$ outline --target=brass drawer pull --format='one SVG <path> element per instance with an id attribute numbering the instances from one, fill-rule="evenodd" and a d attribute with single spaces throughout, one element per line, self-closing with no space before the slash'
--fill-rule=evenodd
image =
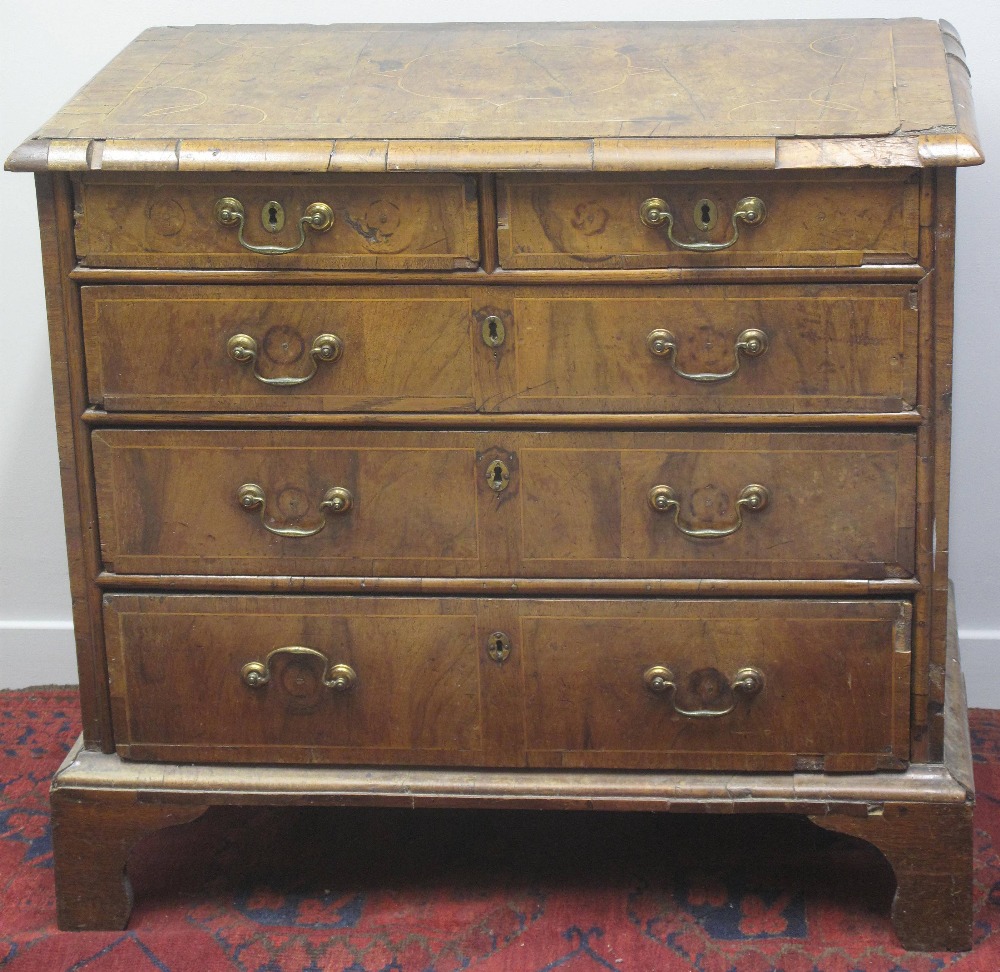
<path id="1" fill-rule="evenodd" d="M 255 245 L 247 242 L 244 237 L 244 230 L 246 222 L 245 209 L 240 201 L 232 197 L 222 197 L 215 204 L 215 215 L 218 222 L 225 226 L 238 226 L 238 242 L 246 249 L 254 253 L 268 255 L 277 255 L 295 252 L 304 245 L 306 237 L 306 226 L 320 233 L 329 230 L 334 221 L 334 215 L 330 206 L 321 202 L 315 202 L 306 207 L 305 213 L 298 221 L 300 238 L 296 244 L 286 247 L 267 245 Z"/>
<path id="2" fill-rule="evenodd" d="M 331 665 L 327 657 L 315 649 L 299 646 L 287 646 L 274 649 L 266 657 L 264 662 L 254 661 L 246 663 L 241 670 L 242 679 L 250 688 L 259 688 L 270 683 L 271 673 L 270 669 L 272 657 L 279 654 L 289 654 L 319 659 L 324 664 L 321 679 L 324 686 L 339 692 L 347 691 L 353 687 L 358 679 L 356 672 L 349 665 L 343 664 Z"/>
<path id="3" fill-rule="evenodd" d="M 767 334 L 758 328 L 744 329 L 737 337 L 734 348 L 735 364 L 730 370 L 722 373 L 689 373 L 679 369 L 677 361 L 677 342 L 672 332 L 665 329 L 654 329 L 647 337 L 647 347 L 654 356 L 668 358 L 672 370 L 681 378 L 697 382 L 708 383 L 726 380 L 736 375 L 741 365 L 741 354 L 749 358 L 759 357 L 767 351 L 769 340 Z"/>
<path id="4" fill-rule="evenodd" d="M 246 510 L 251 511 L 259 507 L 261 522 L 268 531 L 278 536 L 299 538 L 313 536 L 325 529 L 327 521 L 325 514 L 327 510 L 333 513 L 345 513 L 353 506 L 353 497 L 350 491 L 343 487 L 332 487 L 326 491 L 319 505 L 320 510 L 324 513 L 324 518 L 319 525 L 311 529 L 304 529 L 296 527 L 274 527 L 265 520 L 266 500 L 264 490 L 258 484 L 248 483 L 241 486 L 237 492 L 237 501 Z"/>
<path id="5" fill-rule="evenodd" d="M 722 243 L 699 242 L 689 243 L 677 240 L 673 234 L 673 216 L 667 203 L 662 198 L 652 197 L 647 199 L 640 205 L 639 212 L 640 220 L 644 225 L 655 228 L 665 224 L 667 240 L 678 249 L 699 252 L 712 252 L 726 249 L 734 245 L 739 238 L 739 221 L 743 222 L 750 226 L 758 225 L 765 220 L 767 213 L 763 201 L 757 197 L 745 197 L 739 201 L 731 219 L 734 233 L 731 239 Z"/>
<path id="6" fill-rule="evenodd" d="M 724 716 L 733 712 L 742 696 L 748 699 L 760 693 L 764 686 L 764 675 L 756 669 L 749 667 L 739 670 L 728 687 L 733 696 L 733 701 L 724 709 L 684 709 L 677 704 L 676 693 L 677 685 L 673 674 L 670 669 L 663 666 L 652 666 L 643 673 L 643 680 L 647 688 L 655 694 L 669 693 L 671 707 L 680 715 L 692 718 L 714 718 Z M 713 669 L 708 669 L 694 674 L 714 683 L 725 685 L 724 677 Z"/>
<path id="7" fill-rule="evenodd" d="M 253 363 L 253 376 L 259 381 L 267 385 L 287 387 L 303 384 L 313 378 L 317 371 L 320 362 L 333 362 L 339 359 L 343 352 L 343 342 L 337 335 L 329 333 L 321 334 L 314 339 L 309 355 L 312 360 L 312 370 L 302 377 L 284 377 L 268 378 L 261 375 L 257 369 L 258 347 L 257 341 L 250 335 L 240 333 L 231 337 L 227 343 L 227 352 L 232 359 L 240 363 Z"/>
<path id="8" fill-rule="evenodd" d="M 729 536 L 740 530 L 743 525 L 743 508 L 750 512 L 759 512 L 766 508 L 770 499 L 770 494 L 766 487 L 756 484 L 749 484 L 742 489 L 736 503 L 737 520 L 732 526 L 720 529 L 703 528 L 699 529 L 686 526 L 680 521 L 680 503 L 674 490 L 669 485 L 658 485 L 652 488 L 648 495 L 650 505 L 656 512 L 667 512 L 674 509 L 674 522 L 677 529 L 686 536 L 697 539 L 709 539 Z"/>

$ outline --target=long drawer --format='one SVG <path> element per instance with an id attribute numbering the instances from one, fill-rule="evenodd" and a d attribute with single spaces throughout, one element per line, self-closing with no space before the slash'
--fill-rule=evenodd
<path id="1" fill-rule="evenodd" d="M 815 413 L 897 411 L 916 405 L 917 290 L 909 285 L 846 285 L 613 287 L 265 286 L 237 290 L 226 286 L 100 286 L 81 289 L 90 401 L 110 411 L 223 411 L 640 412 Z"/>
<path id="2" fill-rule="evenodd" d="M 858 770 L 901 768 L 908 758 L 910 605 L 896 601 L 614 601 L 336 597 L 132 595 L 105 596 L 108 657 L 118 753 L 136 759 L 208 762 L 339 763 L 735 770 Z"/>
<path id="3" fill-rule="evenodd" d="M 727 267 L 803 267 L 917 263 L 919 254 L 919 174 L 903 170 L 875 170 L 864 176 L 817 173 L 676 173 L 611 176 L 515 174 L 498 178 L 499 257 L 502 266 L 509 269 L 570 268 Z"/>
<path id="4" fill-rule="evenodd" d="M 106 569 L 119 573 L 256 575 L 385 576 L 831 578 L 909 577 L 913 570 L 915 437 L 904 433 L 525 432 L 261 431 L 105 430 L 92 434 L 102 551 Z"/>
<path id="5" fill-rule="evenodd" d="M 468 269 L 479 265 L 479 233 L 476 179 L 472 176 L 397 174 L 390 176 L 366 175 L 293 176 L 201 175 L 183 177 L 90 175 L 76 183 L 76 252 L 81 264 L 97 267 L 356 269 Z"/>

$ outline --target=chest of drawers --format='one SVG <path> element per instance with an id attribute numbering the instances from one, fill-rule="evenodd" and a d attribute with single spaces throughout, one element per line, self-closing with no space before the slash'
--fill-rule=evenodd
<path id="1" fill-rule="evenodd" d="M 905 20 L 801 23 L 156 29 L 145 33 L 7 162 L 37 176 L 85 732 L 52 785 L 60 925 L 67 928 L 123 927 L 131 906 L 124 857 L 141 835 L 225 803 L 351 803 L 799 813 L 878 845 L 896 869 L 896 931 L 911 947 L 969 947 L 972 786 L 960 670 L 949 628 L 947 533 L 955 166 L 980 162 L 962 48 L 950 26 Z M 255 65 L 294 64 L 263 84 Z"/>

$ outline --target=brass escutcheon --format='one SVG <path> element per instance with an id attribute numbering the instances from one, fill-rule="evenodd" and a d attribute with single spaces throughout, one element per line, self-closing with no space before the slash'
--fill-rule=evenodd
<path id="1" fill-rule="evenodd" d="M 710 199 L 704 198 L 697 201 L 694 207 L 693 216 L 693 221 L 696 227 L 703 232 L 707 232 L 711 230 L 716 226 L 718 218 L 718 210 L 716 204 Z"/>
<path id="2" fill-rule="evenodd" d="M 488 466 L 486 472 L 486 477 L 489 487 L 495 492 L 501 492 L 506 489 L 509 483 L 510 476 L 508 466 L 501 460 L 497 459 L 492 461 Z"/>
<path id="3" fill-rule="evenodd" d="M 677 686 L 674 676 L 670 669 L 664 666 L 657 665 L 649 668 L 643 673 L 643 681 L 647 688 L 655 694 L 669 693 L 672 708 L 680 715 L 691 718 L 713 718 L 727 715 L 735 709 L 741 695 L 748 699 L 760 693 L 764 686 L 764 676 L 758 669 L 746 667 L 738 671 L 729 686 L 734 696 L 732 704 L 723 709 L 706 709 L 686 710 L 677 705 L 675 694 Z"/>
<path id="4" fill-rule="evenodd" d="M 272 200 L 264 204 L 261 211 L 261 222 L 264 229 L 270 233 L 278 233 L 284 228 L 285 222 L 285 214 L 284 209 L 280 202 Z"/>
<path id="5" fill-rule="evenodd" d="M 483 340 L 486 345 L 493 348 L 501 346 L 504 342 L 505 338 L 505 329 L 503 321 L 498 315 L 489 315 L 483 319 L 481 331 Z"/>
<path id="6" fill-rule="evenodd" d="M 491 659 L 499 664 L 504 662 L 508 658 L 511 648 L 511 641 L 508 635 L 501 631 L 495 631 L 487 638 L 487 650 Z"/>

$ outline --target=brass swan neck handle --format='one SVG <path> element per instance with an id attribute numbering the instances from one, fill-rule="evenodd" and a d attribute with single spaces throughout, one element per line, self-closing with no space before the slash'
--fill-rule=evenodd
<path id="1" fill-rule="evenodd" d="M 667 485 L 658 485 L 652 488 L 648 495 L 649 504 L 656 512 L 674 512 L 674 524 L 681 533 L 693 539 L 709 539 L 727 537 L 739 531 L 744 524 L 743 513 L 744 508 L 748 512 L 759 512 L 766 508 L 770 500 L 770 494 L 766 487 L 758 484 L 749 484 L 741 490 L 736 503 L 736 522 L 730 526 L 723 528 L 695 528 L 687 526 L 680 520 L 680 502 L 673 488 Z"/>
<path id="2" fill-rule="evenodd" d="M 674 218 L 667 202 L 660 197 L 650 197 L 642 202 L 639 209 L 639 218 L 644 225 L 655 228 L 665 226 L 667 240 L 678 249 L 695 252 L 713 252 L 727 249 L 733 246 L 740 238 L 740 223 L 752 226 L 758 225 L 766 219 L 767 211 L 763 201 L 757 197 L 750 196 L 742 199 L 738 202 L 731 218 L 734 233 L 729 240 L 721 243 L 699 242 L 690 243 L 678 240 L 673 234 Z"/>
<path id="3" fill-rule="evenodd" d="M 678 705 L 676 698 L 677 681 L 669 668 L 657 665 L 649 668 L 643 673 L 643 681 L 647 688 L 655 694 L 667 694 L 672 707 L 677 714 L 690 718 L 715 718 L 725 716 L 733 712 L 742 697 L 748 699 L 760 693 L 764 686 L 764 675 L 758 670 L 749 666 L 739 670 L 729 685 L 733 697 L 731 702 L 727 707 L 719 709 L 686 709 Z M 723 681 L 721 674 L 712 669 L 707 671 L 717 683 Z"/>
<path id="4" fill-rule="evenodd" d="M 312 368 L 306 375 L 268 378 L 260 374 L 257 367 L 259 349 L 257 341 L 251 335 L 239 333 L 232 336 L 227 343 L 227 352 L 232 359 L 242 364 L 252 364 L 252 375 L 262 383 L 270 386 L 289 387 L 303 384 L 314 378 L 320 363 L 331 363 L 337 361 L 343 353 L 343 341 L 337 335 L 330 333 L 319 334 L 313 341 L 309 356 L 312 361 Z"/>
<path id="5" fill-rule="evenodd" d="M 768 335 L 760 329 L 750 328 L 744 330 L 737 336 L 734 346 L 735 364 L 729 371 L 718 373 L 691 373 L 684 371 L 678 366 L 677 357 L 678 350 L 677 341 L 673 333 L 666 329 L 656 329 L 650 332 L 646 339 L 647 347 L 651 354 L 668 360 L 673 371 L 681 378 L 700 383 L 718 382 L 734 377 L 740 370 L 742 357 L 755 358 L 765 354 L 769 344 Z"/>
<path id="6" fill-rule="evenodd" d="M 241 670 L 241 676 L 246 685 L 252 688 L 261 688 L 271 681 L 271 661 L 276 655 L 284 654 L 320 660 L 323 665 L 321 680 L 324 686 L 339 692 L 347 691 L 357 683 L 357 674 L 349 665 L 343 664 L 332 665 L 324 654 L 312 648 L 301 646 L 283 646 L 275 649 L 268 653 L 263 662 L 253 661 L 246 663 Z"/>
<path id="7" fill-rule="evenodd" d="M 328 488 L 319 504 L 319 508 L 324 517 L 315 528 L 283 527 L 276 527 L 266 521 L 266 495 L 262 487 L 255 483 L 246 483 L 239 487 L 237 494 L 237 501 L 243 509 L 250 511 L 260 508 L 260 521 L 270 533 L 283 537 L 300 538 L 313 536 L 321 532 L 327 524 L 326 513 L 343 514 L 353 507 L 353 496 L 348 489 L 338 486 Z"/>
<path id="8" fill-rule="evenodd" d="M 307 227 L 317 232 L 327 232 L 335 222 L 332 208 L 325 203 L 315 202 L 307 206 L 304 215 L 298 220 L 299 236 L 298 242 L 290 246 L 257 245 L 247 242 L 244 237 L 246 221 L 245 206 L 235 197 L 221 197 L 215 204 L 215 219 L 223 226 L 238 226 L 238 241 L 242 247 L 251 252 L 264 255 L 278 255 L 292 253 L 300 249 L 305 244 Z"/>

